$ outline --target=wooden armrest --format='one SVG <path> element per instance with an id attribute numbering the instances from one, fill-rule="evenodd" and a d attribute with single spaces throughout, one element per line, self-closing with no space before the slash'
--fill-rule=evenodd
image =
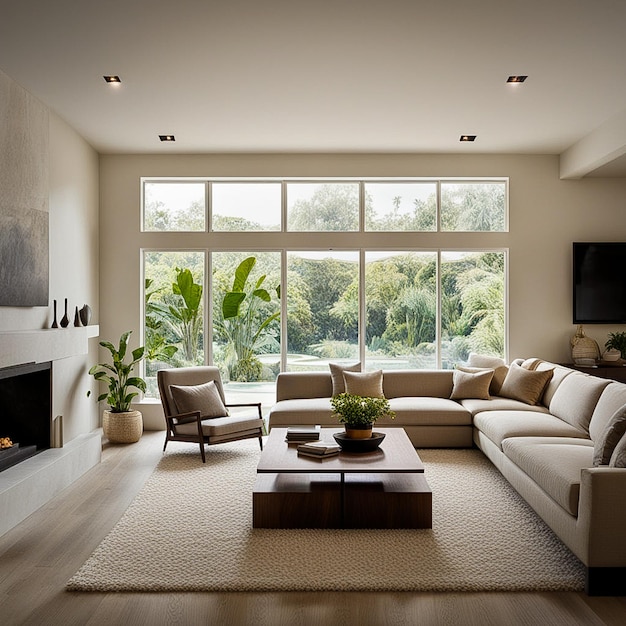
<path id="1" fill-rule="evenodd" d="M 225 407 L 229 408 L 230 407 L 256 407 L 258 411 L 259 417 L 262 418 L 262 414 L 261 405 L 263 403 L 257 402 L 255 403 L 229 403 L 225 404 Z"/>
<path id="2" fill-rule="evenodd" d="M 248 406 L 252 407 L 261 406 L 260 402 L 256 403 L 228 403 L 224 405 L 227 407 L 243 407 Z"/>
<path id="3" fill-rule="evenodd" d="M 166 417 L 166 420 L 170 423 L 174 425 L 179 425 L 192 422 L 200 422 L 201 415 L 200 411 L 194 411 L 188 413 L 178 414 Z"/>

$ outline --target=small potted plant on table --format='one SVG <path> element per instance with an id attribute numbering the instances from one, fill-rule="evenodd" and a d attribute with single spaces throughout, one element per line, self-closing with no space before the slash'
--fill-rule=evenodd
<path id="1" fill-rule="evenodd" d="M 387 416 L 391 419 L 395 419 L 395 412 L 391 411 L 388 400 L 383 397 L 367 397 L 346 393 L 335 395 L 331 400 L 333 411 L 338 420 L 345 425 L 346 437 L 361 439 L 372 438 L 372 424 L 382 417 Z"/>
<path id="2" fill-rule="evenodd" d="M 626 359 L 626 332 L 614 332 L 608 334 L 608 339 L 605 344 L 605 347 L 609 350 L 614 350 L 620 352 L 621 359 Z"/>
<path id="3" fill-rule="evenodd" d="M 121 335 L 118 348 L 106 341 L 101 341 L 100 345 L 108 349 L 112 357 L 112 363 L 101 363 L 90 368 L 89 373 L 98 381 L 105 381 L 108 386 L 108 391 L 99 395 L 98 401 L 107 400 L 110 410 L 103 410 L 103 432 L 111 443 L 134 443 L 140 439 L 143 431 L 143 424 L 141 411 L 131 410 L 131 401 L 138 395 L 139 391 L 131 391 L 132 387 L 145 393 L 146 389 L 146 383 L 143 378 L 136 376 L 131 376 L 133 370 L 143 357 L 145 348 L 143 346 L 133 350 L 131 360 L 128 364 L 124 362 L 127 353 L 128 339 L 132 331 L 127 331 Z"/>

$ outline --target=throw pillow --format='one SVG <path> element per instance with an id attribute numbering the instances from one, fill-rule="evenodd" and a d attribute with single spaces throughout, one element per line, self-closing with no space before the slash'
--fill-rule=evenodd
<path id="1" fill-rule="evenodd" d="M 474 353 L 470 353 L 468 360 L 468 366 L 473 368 L 490 369 L 494 369 L 494 375 L 490 387 L 490 395 L 500 395 L 500 391 L 509 369 L 503 358 L 485 355 L 481 355 Z"/>
<path id="2" fill-rule="evenodd" d="M 345 391 L 350 394 L 366 397 L 384 397 L 383 388 L 383 373 L 381 369 L 373 372 L 354 372 L 344 371 Z"/>
<path id="3" fill-rule="evenodd" d="M 214 381 L 210 381 L 204 384 L 193 386 L 186 386 L 170 385 L 170 391 L 178 413 L 186 413 L 199 411 L 202 418 L 220 417 L 227 416 L 228 412 L 223 403 Z"/>
<path id="4" fill-rule="evenodd" d="M 593 466 L 608 465 L 612 457 L 613 452 L 617 445 L 626 433 L 626 404 L 615 412 L 610 419 L 601 435 L 594 444 Z"/>
<path id="5" fill-rule="evenodd" d="M 465 371 L 458 367 L 453 374 L 453 389 L 450 398 L 455 400 L 471 398 L 486 399 L 490 399 L 489 389 L 494 373 L 494 369 L 485 369 L 481 371 L 473 372 Z"/>
<path id="6" fill-rule="evenodd" d="M 344 392 L 345 390 L 345 384 L 343 374 L 344 371 L 353 372 L 361 372 L 361 363 L 359 362 L 352 365 L 345 365 L 330 363 L 329 364 L 332 382 L 332 395 L 334 396 Z"/>
<path id="7" fill-rule="evenodd" d="M 620 440 L 615 447 L 610 459 L 609 464 L 610 467 L 622 468 L 626 468 L 626 434 Z"/>
<path id="8" fill-rule="evenodd" d="M 501 366 L 496 368 L 478 367 L 471 367 L 458 365 L 455 369 L 464 372 L 472 373 L 487 372 L 493 372 L 489 389 L 490 396 L 499 395 L 500 389 L 508 371 L 508 366 Z"/>
<path id="9" fill-rule="evenodd" d="M 544 362 L 542 359 L 536 358 L 531 358 L 524 360 L 521 364 L 522 367 L 528 370 L 534 371 L 538 368 L 540 364 Z"/>
<path id="10" fill-rule="evenodd" d="M 503 384 L 499 395 L 520 401 L 530 405 L 535 405 L 541 400 L 545 387 L 552 377 L 553 373 L 552 369 L 541 371 L 534 371 L 528 370 L 515 363 L 512 363 Z"/>

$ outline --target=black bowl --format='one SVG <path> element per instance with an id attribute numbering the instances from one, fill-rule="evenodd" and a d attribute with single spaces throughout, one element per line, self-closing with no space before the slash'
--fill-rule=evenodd
<path id="1" fill-rule="evenodd" d="M 361 453 L 374 451 L 378 448 L 385 437 L 385 433 L 373 432 L 371 438 L 363 439 L 356 439 L 350 438 L 344 433 L 337 433 L 333 434 L 334 439 L 341 447 L 343 451 Z"/>

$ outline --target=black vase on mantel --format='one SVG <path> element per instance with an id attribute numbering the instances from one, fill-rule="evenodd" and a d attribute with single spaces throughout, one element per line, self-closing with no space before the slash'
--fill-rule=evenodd
<path id="1" fill-rule="evenodd" d="M 66 297 L 65 299 L 65 310 L 64 315 L 61 320 L 60 322 L 60 326 L 64 328 L 66 328 L 69 324 L 68 311 L 67 309 L 68 305 L 68 301 Z"/>
<path id="2" fill-rule="evenodd" d="M 76 305 L 75 309 L 74 318 L 74 327 L 80 327 L 81 325 L 81 320 L 80 320 L 78 307 Z"/>
<path id="3" fill-rule="evenodd" d="M 57 315 L 57 301 L 53 299 L 53 310 L 54 314 L 53 321 L 51 328 L 58 328 Z"/>

